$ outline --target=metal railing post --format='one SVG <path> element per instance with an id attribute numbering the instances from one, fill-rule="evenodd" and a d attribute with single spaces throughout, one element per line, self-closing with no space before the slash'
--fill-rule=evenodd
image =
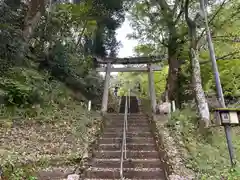
<path id="1" fill-rule="evenodd" d="M 128 111 L 128 104 L 126 100 L 125 105 L 125 110 L 124 125 L 124 140 L 123 138 L 124 142 L 125 148 L 124 146 L 125 150 L 125 159 L 127 159 L 126 148 L 126 136 L 127 126 L 128 114 L 127 109 Z"/>
<path id="2" fill-rule="evenodd" d="M 128 98 L 126 95 L 125 102 L 125 110 L 124 115 L 123 130 L 123 135 L 122 139 L 121 152 L 120 167 L 120 175 L 121 179 L 124 179 L 123 172 L 123 167 L 124 159 L 127 159 L 127 152 L 126 137 L 127 126 L 128 112 Z"/>
<path id="3" fill-rule="evenodd" d="M 128 92 L 129 90 L 128 94 L 129 92 L 129 96 L 128 101 L 129 99 L 128 107 L 129 111 L 128 112 L 130 115 L 130 107 L 131 109 L 130 104 L 130 100 L 131 94 L 131 90 L 129 88 Z"/>

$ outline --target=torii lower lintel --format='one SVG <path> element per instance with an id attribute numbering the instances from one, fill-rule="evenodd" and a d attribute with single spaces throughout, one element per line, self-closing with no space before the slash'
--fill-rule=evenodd
<path id="1" fill-rule="evenodd" d="M 129 67 L 117 68 L 111 67 L 110 70 L 110 72 L 148 72 L 148 67 Z M 105 72 L 107 71 L 107 67 L 99 67 L 101 68 L 96 68 L 96 71 L 99 72 Z M 152 66 L 152 71 L 159 71 L 163 68 L 160 66 Z"/>
<path id="2" fill-rule="evenodd" d="M 109 64 L 107 63 L 116 64 L 140 64 L 157 63 L 161 62 L 166 59 L 167 59 L 165 55 L 161 55 L 163 56 L 153 56 L 141 57 L 137 57 L 121 58 L 110 58 L 112 57 L 107 58 L 95 57 L 96 60 L 98 64 Z"/>

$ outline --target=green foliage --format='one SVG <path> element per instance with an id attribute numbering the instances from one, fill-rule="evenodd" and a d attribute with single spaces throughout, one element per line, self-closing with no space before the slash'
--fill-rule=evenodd
<path id="1" fill-rule="evenodd" d="M 135 1 L 130 10 L 130 20 L 134 33 L 128 36 L 131 38 L 136 39 L 140 42 L 136 49 L 136 55 L 153 55 L 166 54 L 171 55 L 171 51 L 165 51 L 169 47 L 175 51 L 179 52 L 177 60 L 186 63 L 181 66 L 178 78 L 178 87 L 179 101 L 182 103 L 194 99 L 194 94 L 192 93 L 191 80 L 192 82 L 191 68 L 188 56 L 188 32 L 184 16 L 184 11 L 180 11 L 183 7 L 178 1 L 166 2 L 166 3 L 147 1 Z M 236 69 L 239 65 L 239 44 L 236 37 L 239 37 L 239 2 L 235 1 L 224 1 L 225 5 L 221 6 L 222 1 L 208 3 L 208 18 L 211 22 L 209 24 L 214 42 L 216 57 L 220 58 L 218 64 L 224 92 L 225 96 L 229 99 L 239 97 L 239 73 Z M 211 67 L 211 63 L 201 64 L 201 72 L 204 90 L 208 93 L 216 92 L 213 74 Z M 198 35 L 202 35 L 198 41 L 198 47 L 200 57 L 203 61 L 207 61 L 210 59 L 206 41 L 204 40 L 205 32 L 201 33 L 202 28 L 197 28 Z M 193 1 L 189 7 L 190 18 L 193 18 L 199 10 L 199 2 Z M 178 46 L 174 48 L 174 43 L 171 43 L 171 40 L 176 40 L 176 42 L 180 42 Z M 173 5 L 177 9 L 171 10 Z M 174 35 L 174 28 L 176 28 L 176 31 Z M 176 20 L 173 18 L 179 18 Z"/>
<path id="2" fill-rule="evenodd" d="M 114 1 L 114 3 L 108 0 L 104 1 L 97 1 L 93 0 L 89 1 L 82 1 L 78 4 L 66 4 L 60 5 L 60 13 L 64 16 L 69 16 L 63 20 L 68 21 L 68 27 L 71 23 L 75 31 L 79 32 L 78 43 L 77 45 L 85 46 L 85 52 L 100 56 L 104 56 L 108 55 L 115 56 L 118 49 L 119 43 L 118 41 L 117 43 L 115 31 L 120 25 L 124 19 L 123 4 L 123 0 Z M 84 44 L 80 44 L 83 36 L 85 40 Z M 101 6 L 101 11 L 98 10 Z M 60 17 L 57 14 L 56 18 Z"/>
<path id="3" fill-rule="evenodd" d="M 218 64 L 222 86 L 224 91 L 224 95 L 227 97 L 231 96 L 232 97 L 240 97 L 240 91 L 239 93 L 240 85 L 238 82 L 240 82 L 240 74 L 238 68 L 237 68 L 240 64 L 240 62 L 237 60 L 225 60 L 223 61 L 219 61 Z M 202 76 L 204 87 L 207 93 L 208 92 L 212 93 L 215 89 L 215 83 L 211 67 L 209 64 L 204 64 L 202 67 Z"/>
<path id="4" fill-rule="evenodd" d="M 4 128 L 3 136 L 8 133 L 8 138 L 12 141 L 5 141 L 1 144 L 2 149 L 0 151 L 0 163 L 4 168 L 4 175 L 7 179 L 20 180 L 24 179 L 28 180 L 33 179 L 37 169 L 34 167 L 46 167 L 57 162 L 59 164 L 66 164 L 75 162 L 77 158 L 79 159 L 84 151 L 83 147 L 85 143 L 90 143 L 94 140 L 94 136 L 100 121 L 95 120 L 99 117 L 98 113 L 87 111 L 84 96 L 77 92 L 73 92 L 62 83 L 56 80 L 51 80 L 52 76 L 47 76 L 45 72 L 40 73 L 36 70 L 25 68 L 14 68 L 8 76 L 11 81 L 18 82 L 19 87 L 24 84 L 27 87 L 35 87 L 41 95 L 42 100 L 41 104 L 23 108 L 19 107 L 15 107 L 14 111 L 8 107 L 1 105 L 0 108 L 0 129 Z M 70 137 L 72 141 L 66 141 L 66 137 Z M 43 143 L 39 143 L 36 147 L 35 142 L 45 142 Z M 49 151 L 56 147 L 57 151 Z M 20 135 L 16 140 L 16 135 L 20 134 Z M 21 146 L 19 147 L 19 141 L 21 141 Z M 18 127 L 20 123 L 21 128 Z"/>
<path id="5" fill-rule="evenodd" d="M 42 94 L 41 90 L 44 83 L 44 79 L 38 72 L 31 69 L 25 68 L 11 68 L 7 74 L 3 77 L 0 78 L 1 79 L 0 84 L 0 89 L 1 89 L 5 92 L 5 96 L 6 104 L 11 106 L 15 105 L 19 107 L 28 107 L 34 104 L 38 104 L 42 102 Z"/>
<path id="6" fill-rule="evenodd" d="M 33 83 L 28 84 L 28 79 L 20 83 L 18 79 L 10 77 L 8 70 L 14 73 L 15 69 L 8 69 L 17 66 L 32 68 L 32 63 L 34 66 L 34 70 L 39 63 L 39 70 L 47 70 L 55 78 L 64 83 L 70 88 L 75 91 L 79 91 L 88 99 L 93 99 L 100 96 L 102 92 L 102 78 L 93 70 L 96 66 L 93 61 L 92 55 L 98 54 L 115 56 L 118 49 L 119 42 L 116 41 L 115 32 L 116 28 L 120 26 L 124 19 L 123 13 L 123 1 L 119 0 L 114 2 L 108 1 L 97 1 L 93 0 L 87 1 L 82 1 L 76 4 L 66 3 L 53 3 L 49 11 L 45 11 L 41 12 L 42 18 L 37 22 L 37 26 L 33 28 L 31 38 L 27 40 L 22 37 L 27 24 L 25 16 L 32 10 L 27 4 L 5 0 L 1 3 L 0 16 L 0 38 L 2 42 L 0 46 L 2 50 L 0 54 L 0 75 L 3 81 L 1 83 L 1 91 L 4 90 L 3 94 L 7 94 L 7 103 L 12 105 L 23 106 L 30 106 L 38 101 L 41 101 L 41 92 L 38 91 L 39 86 Z M 45 79 L 40 82 L 47 82 L 49 79 Z M 101 11 L 98 11 L 99 7 L 101 7 Z M 18 71 L 18 75 L 22 75 Z"/>
<path id="7" fill-rule="evenodd" d="M 40 101 L 40 97 L 36 90 L 35 90 L 30 87 L 25 86 L 16 81 L 10 80 L 12 79 L 0 78 L 1 83 L 0 84 L 0 88 L 1 88 L 6 91 L 6 105 L 12 105 L 21 106 L 32 105 L 32 104 L 37 102 Z"/>
<path id="8" fill-rule="evenodd" d="M 0 15 L 0 38 L 1 42 L 0 47 L 1 51 L 0 52 L 0 75 L 4 73 L 8 68 L 15 64 L 21 63 L 20 62 L 24 59 L 20 59 L 21 56 L 23 52 L 23 49 L 21 48 L 24 44 L 21 36 L 21 26 L 22 20 L 21 22 L 21 17 L 23 17 L 23 12 L 21 11 L 16 11 L 16 9 L 11 8 L 9 3 L 1 2 Z M 16 8 L 16 5 L 12 7 Z"/>
<path id="9" fill-rule="evenodd" d="M 91 0 L 81 1 L 76 4 L 66 3 L 56 3 L 52 1 L 50 6 L 39 1 L 32 0 L 27 2 L 23 1 L 4 0 L 0 2 L 0 38 L 1 42 L 0 63 L 0 125 L 2 136 L 8 135 L 7 140 L 1 144 L 0 157 L 0 163 L 4 168 L 5 179 L 18 180 L 34 180 L 35 165 L 42 166 L 47 166 L 52 162 L 66 164 L 80 158 L 85 150 L 85 145 L 95 140 L 94 136 L 102 120 L 96 122 L 97 113 L 88 112 L 85 107 L 88 100 L 92 100 L 93 106 L 100 104 L 102 89 L 103 79 L 95 70 L 93 55 L 115 56 L 119 45 L 115 36 L 115 31 L 124 20 L 123 11 L 123 1 L 99 1 Z M 25 37 L 25 31 L 31 29 L 29 36 Z M 68 144 L 66 138 L 70 136 L 71 139 Z M 39 13 L 42 18 L 34 18 Z M 21 141 L 20 147 L 18 142 Z"/>
<path id="10" fill-rule="evenodd" d="M 7 166 L 5 166 L 4 172 L 5 172 L 4 176 L 5 176 L 12 180 L 22 180 L 22 178 L 26 179 L 27 180 L 38 180 L 37 177 L 33 176 L 34 172 L 33 170 L 35 169 L 25 166 L 27 167 L 15 168 L 14 167 L 13 171 L 11 170 L 8 172 L 9 169 L 6 169 Z M 9 168 L 11 169 L 10 166 Z"/>
<path id="11" fill-rule="evenodd" d="M 220 75 L 222 85 L 226 98 L 239 98 L 239 83 L 240 81 L 239 76 L 239 72 L 237 67 L 239 66 L 239 43 L 233 38 L 239 36 L 239 12 L 238 14 L 239 8 L 239 3 L 232 1 L 227 1 L 227 2 L 214 19 L 213 32 L 214 30 L 213 40 L 215 48 L 216 57 L 219 58 L 218 63 L 218 67 Z M 212 74 L 211 62 L 201 65 L 203 83 L 205 91 L 210 93 L 215 91 L 215 83 L 213 73 Z M 208 51 L 201 49 L 200 57 L 206 61 L 210 59 Z M 214 11 L 219 8 L 213 7 Z"/>
<path id="12" fill-rule="evenodd" d="M 148 74 L 147 72 L 139 73 L 133 72 L 135 73 L 119 73 L 116 80 L 116 83 L 121 84 L 119 91 L 119 94 L 120 96 L 126 94 L 129 88 L 130 88 L 132 92 L 133 93 L 143 98 L 147 98 L 149 95 L 149 87 Z M 166 80 L 168 72 L 168 67 L 164 65 L 161 71 L 155 71 L 154 74 L 154 79 L 156 95 L 158 99 L 162 99 L 161 98 L 162 93 L 165 91 Z M 136 87 L 136 86 L 139 82 L 141 87 L 141 92 L 139 93 L 137 88 Z"/>
<path id="13" fill-rule="evenodd" d="M 170 130 L 173 137 L 176 137 L 175 140 L 179 147 L 182 147 L 187 150 L 187 153 L 183 155 L 185 165 L 196 173 L 196 179 L 201 179 L 203 180 L 208 179 L 217 180 L 222 178 L 225 179 L 240 179 L 240 173 L 238 165 L 233 169 L 230 168 L 230 162 L 224 132 L 222 128 L 208 129 L 204 132 L 198 129 L 196 112 L 188 108 L 180 111 L 178 110 L 172 114 L 172 116 L 167 125 Z M 236 157 L 239 157 L 240 144 L 238 138 L 239 128 L 234 128 L 232 133 L 233 137 L 233 142 L 236 154 Z"/>

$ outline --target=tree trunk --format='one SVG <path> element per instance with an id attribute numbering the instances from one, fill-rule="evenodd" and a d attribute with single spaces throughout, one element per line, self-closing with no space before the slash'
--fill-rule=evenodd
<path id="1" fill-rule="evenodd" d="M 168 49 L 168 60 L 169 68 L 167 82 L 166 90 L 167 96 L 165 100 L 166 101 L 173 101 L 173 99 L 176 103 L 176 106 L 179 107 L 179 96 L 178 87 L 179 81 L 178 83 L 180 67 L 180 62 L 178 61 L 179 45 L 179 35 L 177 29 L 177 18 L 174 17 L 178 16 L 175 11 L 172 7 L 172 2 L 171 4 L 166 0 L 152 0 L 150 1 L 154 6 L 157 2 L 159 6 L 160 6 L 162 15 L 163 15 L 163 21 L 166 23 L 168 31 L 168 41 L 167 45 Z M 178 5 L 180 5 L 179 1 L 175 1 L 174 6 L 174 7 L 178 8 L 176 7 L 182 8 Z"/>
<path id="2" fill-rule="evenodd" d="M 26 41 L 30 41 L 29 40 L 32 36 L 34 31 L 37 26 L 38 22 L 39 22 L 41 17 L 41 13 L 39 12 L 37 12 L 34 16 L 33 18 L 29 19 L 28 18 L 25 22 L 25 26 L 23 32 L 23 36 Z"/>
<path id="3" fill-rule="evenodd" d="M 190 50 L 190 56 L 192 67 L 192 81 L 195 93 L 195 96 L 199 114 L 200 115 L 200 119 L 205 127 L 208 127 L 209 125 L 210 120 L 210 116 L 208 104 L 206 99 L 202 85 L 201 76 L 200 66 L 199 62 L 198 57 L 196 54 L 196 52 L 192 47 Z"/>
<path id="4" fill-rule="evenodd" d="M 179 107 L 179 100 L 178 83 L 178 79 L 180 67 L 180 64 L 177 58 L 177 56 L 178 56 L 176 51 L 172 53 L 169 49 L 168 58 L 168 62 L 169 66 L 167 82 L 167 89 L 168 99 L 169 101 L 173 101 L 173 99 L 176 103 L 176 106 Z"/>
<path id="5" fill-rule="evenodd" d="M 45 9 L 45 0 L 30 0 L 28 4 L 28 9 L 27 14 L 25 20 L 25 25 L 23 31 L 23 36 L 26 41 L 30 41 L 29 40 L 32 36 L 34 31 L 38 24 Z"/>
<path id="6" fill-rule="evenodd" d="M 200 128 L 209 126 L 210 118 L 209 108 L 202 85 L 201 76 L 200 64 L 199 63 L 197 51 L 197 32 L 196 28 L 197 28 L 196 22 L 190 19 L 188 10 L 189 6 L 189 0 L 186 0 L 185 5 L 185 16 L 187 23 L 189 31 L 189 38 L 190 40 L 189 45 L 190 43 L 189 52 L 189 57 L 191 62 L 192 68 L 192 83 L 194 90 L 195 94 L 195 98 L 198 110 L 200 117 Z"/>

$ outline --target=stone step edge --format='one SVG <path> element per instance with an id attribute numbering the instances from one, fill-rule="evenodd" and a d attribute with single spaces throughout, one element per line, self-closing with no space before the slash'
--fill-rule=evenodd
<path id="1" fill-rule="evenodd" d="M 130 153 L 147 153 L 145 152 L 150 153 L 157 153 L 159 152 L 155 150 L 151 151 L 147 151 L 141 150 L 143 151 L 139 150 L 128 150 L 125 152 Z M 99 153 L 99 152 L 102 153 L 103 152 L 108 153 L 112 153 L 113 152 L 114 153 L 119 152 L 120 154 L 121 150 L 112 151 L 110 150 L 99 150 L 101 151 L 98 150 L 94 152 Z"/>
<path id="2" fill-rule="evenodd" d="M 139 132 L 135 131 L 136 132 L 132 131 L 130 132 L 125 132 L 128 134 L 126 135 L 131 134 L 141 134 L 139 133 L 143 134 L 147 134 L 150 135 L 153 133 L 146 131 L 148 132 L 137 131 Z M 122 132 L 114 132 L 116 133 L 112 132 L 106 132 L 102 134 L 105 135 L 111 135 L 122 134 Z"/>
<path id="3" fill-rule="evenodd" d="M 145 172 L 155 172 L 158 171 L 156 172 L 164 171 L 160 168 L 123 168 L 123 171 L 130 171 Z M 87 169 L 88 173 L 89 171 L 92 172 L 103 172 L 107 171 L 116 172 L 120 172 L 120 169 L 122 168 L 101 168 L 95 167 L 91 167 Z"/>
<path id="4" fill-rule="evenodd" d="M 128 127 L 128 131 L 129 129 L 133 130 L 137 129 L 144 130 L 149 129 L 150 131 L 150 128 L 148 127 L 133 127 L 135 128 L 131 127 Z M 105 131 L 108 130 L 123 130 L 123 127 L 118 127 L 114 128 L 106 128 Z"/>
<path id="5" fill-rule="evenodd" d="M 150 124 L 134 124 L 128 123 L 128 128 L 150 128 L 149 125 Z M 117 129 L 122 128 L 123 128 L 123 124 L 113 124 L 105 126 L 105 129 L 112 128 L 119 128 Z"/>
<path id="6" fill-rule="evenodd" d="M 87 178 L 83 180 L 114 180 L 112 179 L 101 179 L 97 178 L 99 179 Z M 147 180 L 145 179 L 132 179 L 126 178 L 124 180 Z M 147 179 L 150 180 L 163 180 L 161 179 Z M 117 180 L 121 180 L 123 179 L 114 179 Z"/>
<path id="7" fill-rule="evenodd" d="M 130 131 L 126 132 L 126 135 L 135 135 L 139 134 L 146 135 L 150 135 L 152 134 L 147 132 L 149 131 L 142 132 L 144 131 L 138 130 L 140 131 Z M 112 135 L 116 135 L 114 136 L 118 135 L 116 136 L 121 135 L 122 135 L 123 131 L 122 130 L 120 131 L 115 132 L 113 131 L 105 131 L 103 135 L 110 135 L 108 134 Z"/>
<path id="8" fill-rule="evenodd" d="M 141 143 L 143 144 L 139 143 L 138 144 L 134 143 L 127 143 L 126 146 L 155 146 L 155 144 L 153 143 Z M 107 144 L 103 143 L 105 144 L 102 143 L 98 145 L 100 146 L 98 147 L 103 146 L 121 146 L 121 143 L 116 144 L 116 143 Z"/>
<path id="9" fill-rule="evenodd" d="M 151 137 L 127 137 L 125 138 L 130 138 L 132 140 L 153 140 L 153 138 Z M 111 140 L 109 139 L 113 140 L 111 139 L 118 140 L 122 140 L 122 138 L 116 138 L 112 137 L 114 138 L 106 137 L 100 137 L 100 140 L 104 139 L 105 140 Z"/>
<path id="10" fill-rule="evenodd" d="M 139 159 L 135 158 L 133 159 L 128 159 L 123 161 L 125 162 L 129 161 L 136 162 L 154 162 L 159 161 L 160 163 L 160 159 L 155 158 L 145 159 Z M 118 158 L 113 158 L 107 159 L 109 158 L 105 159 L 107 158 L 94 158 L 95 163 L 96 161 L 100 161 L 107 162 L 107 161 L 114 162 L 118 162 L 121 160 Z"/>

